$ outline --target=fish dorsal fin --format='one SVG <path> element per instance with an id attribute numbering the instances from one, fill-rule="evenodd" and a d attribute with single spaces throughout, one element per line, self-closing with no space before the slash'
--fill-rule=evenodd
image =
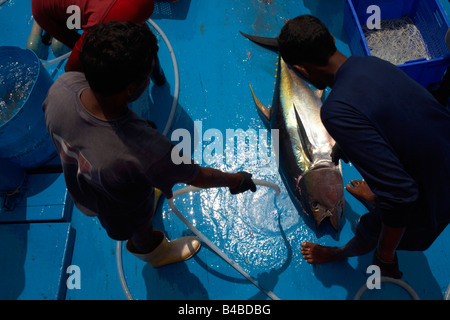
<path id="1" fill-rule="evenodd" d="M 311 142 L 310 142 L 306 131 L 304 127 L 303 122 L 300 117 L 296 109 L 296 107 L 294 103 L 293 105 L 298 126 L 299 136 L 302 142 L 303 152 L 310 162 L 312 162 L 312 156 L 311 151 L 312 147 L 311 146 Z"/>
<path id="2" fill-rule="evenodd" d="M 251 84 L 249 84 L 255 103 L 257 106 L 259 111 L 260 111 L 267 121 L 270 121 L 272 116 L 272 110 L 264 106 L 256 96 L 252 88 Z"/>
<path id="3" fill-rule="evenodd" d="M 248 39 L 256 43 L 265 47 L 273 50 L 277 50 L 279 49 L 279 45 L 278 38 L 273 38 L 261 37 L 247 34 L 240 31 L 241 34 Z"/>

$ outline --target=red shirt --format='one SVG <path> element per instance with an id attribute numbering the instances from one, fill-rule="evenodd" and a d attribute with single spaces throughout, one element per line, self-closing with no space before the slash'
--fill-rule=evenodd
<path id="1" fill-rule="evenodd" d="M 78 6 L 81 10 L 81 28 L 84 29 L 89 28 L 98 23 L 102 22 L 110 10 L 117 0 L 32 0 L 32 13 L 36 20 L 41 24 L 41 20 L 50 18 L 57 22 L 62 23 L 65 27 L 67 19 L 72 15 L 72 12 L 67 13 L 67 8 L 72 5 Z"/>
<path id="2" fill-rule="evenodd" d="M 136 23 L 144 23 L 152 15 L 154 8 L 154 0 L 47 0 L 32 0 L 32 13 L 37 23 L 52 36 L 63 43 L 73 51 L 65 67 L 65 71 L 83 71 L 79 59 L 83 38 L 88 30 L 96 24 L 112 20 L 119 21 L 132 21 Z M 67 10 L 70 5 L 77 5 L 80 9 L 80 28 L 85 31 L 81 37 L 77 30 L 72 30 L 67 27 L 67 21 L 74 13 L 70 9 L 68 14 Z"/>

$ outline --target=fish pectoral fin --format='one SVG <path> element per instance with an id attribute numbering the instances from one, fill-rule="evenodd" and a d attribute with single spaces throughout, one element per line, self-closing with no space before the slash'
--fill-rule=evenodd
<path id="1" fill-rule="evenodd" d="M 294 108 L 297 122 L 298 126 L 297 127 L 298 133 L 302 143 L 303 152 L 310 162 L 312 162 L 312 158 L 311 151 L 312 147 L 302 121 L 296 109 L 295 105 L 294 103 Z"/>
<path id="2" fill-rule="evenodd" d="M 272 114 L 272 110 L 264 106 L 256 96 L 252 88 L 251 84 L 249 84 L 256 106 L 257 104 L 258 109 L 269 122 L 271 119 Z"/>

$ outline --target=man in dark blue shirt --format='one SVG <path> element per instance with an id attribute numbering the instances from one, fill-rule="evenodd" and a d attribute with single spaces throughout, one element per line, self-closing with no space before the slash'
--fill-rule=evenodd
<path id="1" fill-rule="evenodd" d="M 374 249 L 374 264 L 380 265 L 383 275 L 401 278 L 396 255 L 396 249 L 421 251 L 427 249 L 450 222 L 450 119 L 450 115 L 428 91 L 398 68 L 390 63 L 375 57 L 346 57 L 336 49 L 333 37 L 321 21 L 314 17 L 306 15 L 291 20 L 284 26 L 279 36 L 280 52 L 284 60 L 295 68 L 314 85 L 321 90 L 328 86 L 333 89 L 321 108 L 322 122 L 340 147 L 341 154 L 351 161 L 364 178 L 365 182 L 353 182 L 354 186 L 346 186 L 353 194 L 374 204 L 373 209 L 361 217 L 355 237 L 342 247 L 327 247 L 307 242 L 302 243 L 302 255 L 309 263 L 319 263 L 342 260 L 348 257 L 362 255 Z"/>

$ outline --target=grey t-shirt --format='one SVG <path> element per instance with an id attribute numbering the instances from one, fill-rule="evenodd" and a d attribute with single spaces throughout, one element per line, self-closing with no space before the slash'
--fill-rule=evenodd
<path id="1" fill-rule="evenodd" d="M 43 105 L 47 127 L 62 161 L 64 176 L 68 190 L 76 206 L 85 214 L 91 216 L 122 216 L 152 212 L 154 200 L 154 187 L 159 188 L 169 199 L 172 195 L 172 187 L 177 183 L 190 181 L 198 174 L 199 166 L 195 164 L 185 164 L 175 165 L 170 158 L 173 144 L 142 118 L 129 109 L 127 114 L 117 120 L 111 121 L 102 120 L 89 113 L 83 106 L 80 99 L 81 92 L 89 86 L 82 72 L 67 72 L 59 77 L 50 89 Z"/>

